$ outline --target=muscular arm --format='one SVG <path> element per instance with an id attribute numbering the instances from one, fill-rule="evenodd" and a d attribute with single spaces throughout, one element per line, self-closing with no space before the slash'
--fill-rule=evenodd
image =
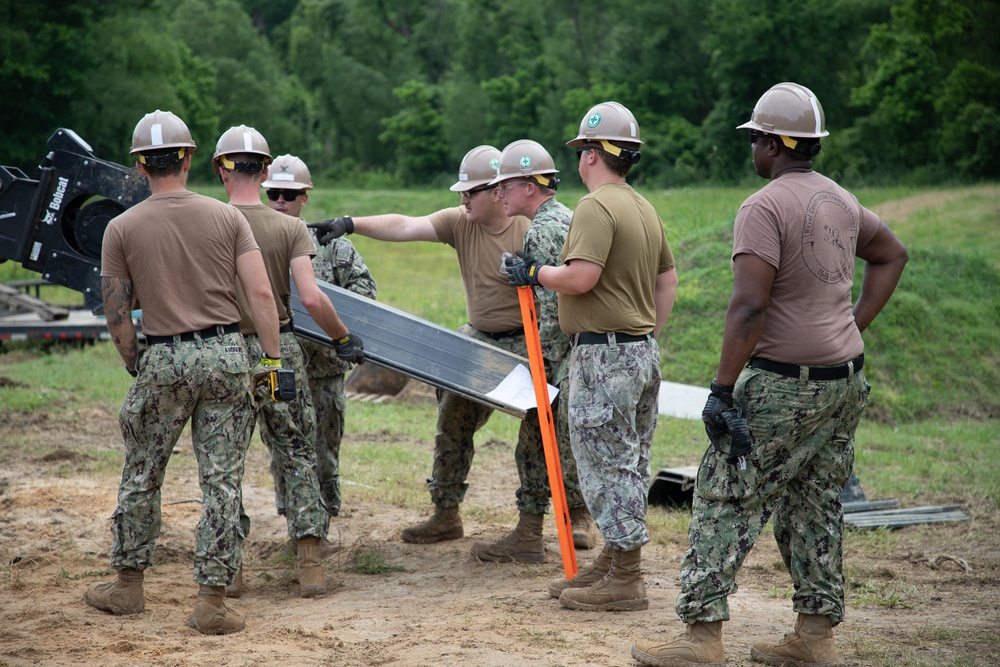
<path id="1" fill-rule="evenodd" d="M 537 274 L 539 285 L 563 294 L 582 294 L 591 290 L 597 283 L 603 271 L 603 267 L 598 264 L 584 260 L 576 259 L 560 266 L 544 266 L 539 268 Z"/>
<path id="2" fill-rule="evenodd" d="M 106 321 L 110 336 L 128 371 L 134 374 L 138 357 L 138 342 L 135 327 L 131 315 L 133 304 L 133 285 L 131 280 L 122 278 L 114 278 L 102 277 L 102 295 L 105 309 Z"/>
<path id="3" fill-rule="evenodd" d="M 280 348 L 277 311 L 263 259 L 259 250 L 253 250 L 238 256 L 236 262 L 237 273 L 248 301 L 255 330 L 256 330 L 263 353 L 271 357 L 280 357 Z"/>
<path id="4" fill-rule="evenodd" d="M 300 300 L 314 320 L 332 339 L 337 340 L 349 333 L 348 329 L 341 320 L 329 298 L 318 288 L 313 271 L 311 261 L 308 256 L 303 255 L 291 259 L 291 274 L 297 288 Z"/>
<path id="5" fill-rule="evenodd" d="M 733 385 L 758 342 L 764 323 L 772 285 L 776 271 L 774 267 L 753 254 L 738 254 L 734 261 L 734 271 L 735 277 L 733 293 L 727 310 L 720 361 L 716 377 L 718 384 Z"/>
<path id="6" fill-rule="evenodd" d="M 856 324 L 862 332 L 870 325 L 888 301 L 894 291 L 908 259 L 908 254 L 902 243 L 885 224 L 881 223 L 879 230 L 868 244 L 857 249 L 856 255 L 866 261 L 861 292 L 853 310 Z"/>
<path id="7" fill-rule="evenodd" d="M 398 214 L 383 214 L 373 216 L 353 217 L 354 233 L 380 240 L 397 242 L 414 241 L 424 241 L 435 242 L 440 241 L 428 216 L 415 217 Z"/>
<path id="8" fill-rule="evenodd" d="M 676 268 L 671 269 L 657 276 L 654 296 L 656 307 L 656 321 L 653 332 L 654 337 L 658 337 L 670 314 L 675 300 L 678 283 Z"/>

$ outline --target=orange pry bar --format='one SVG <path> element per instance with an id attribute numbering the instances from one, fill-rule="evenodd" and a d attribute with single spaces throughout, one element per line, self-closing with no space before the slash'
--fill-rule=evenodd
<path id="1" fill-rule="evenodd" d="M 574 578 L 578 570 L 571 525 L 563 481 L 561 466 L 550 400 L 548 394 L 547 383 L 532 289 L 526 285 L 517 288 L 537 406 L 545 457 L 550 485 L 553 508 L 556 521 L 566 579 Z"/>

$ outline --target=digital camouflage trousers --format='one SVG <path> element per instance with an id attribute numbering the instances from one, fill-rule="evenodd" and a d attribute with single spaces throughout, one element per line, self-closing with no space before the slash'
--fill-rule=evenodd
<path id="1" fill-rule="evenodd" d="M 650 450 L 658 416 L 658 399 L 661 380 L 658 343 L 653 339 L 643 342 L 612 345 L 578 345 L 572 350 L 569 374 L 569 425 L 573 452 L 577 461 L 580 480 L 587 505 L 608 546 L 627 551 L 637 549 L 650 540 L 646 526 L 647 492 L 650 475 Z"/>
<path id="2" fill-rule="evenodd" d="M 202 512 L 196 528 L 194 554 L 194 581 L 214 587 L 230 583 L 241 563 L 246 528 L 241 521 L 241 486 L 246 451 L 251 435 L 254 415 L 248 359 L 241 334 L 237 333 L 219 337 L 151 346 L 139 357 L 136 380 L 128 391 L 118 416 L 126 450 L 117 505 L 111 524 L 113 538 L 111 558 L 112 568 L 143 570 L 153 564 L 153 550 L 161 529 L 161 490 L 168 462 L 186 424 L 190 421 L 193 446 L 198 465 L 202 499 Z"/>
<path id="3" fill-rule="evenodd" d="M 432 476 L 428 483 L 432 503 L 446 507 L 453 507 L 461 503 L 468 487 L 466 481 L 474 455 L 474 434 L 489 421 L 493 408 L 450 392 L 438 390 L 438 415 Z M 537 514 L 545 513 L 549 505 L 551 494 L 537 409 L 531 409 L 521 423 L 515 453 L 515 462 L 519 477 L 520 486 L 516 493 L 517 505 L 520 511 Z M 553 406 L 553 416 L 568 508 L 585 507 L 577 471 L 577 467 L 570 445 L 566 411 L 561 408 L 561 391 Z M 527 349 L 523 335 L 493 340 L 466 323 L 458 332 L 519 355 L 527 357 Z"/>
<path id="4" fill-rule="evenodd" d="M 276 506 L 279 512 L 285 514 L 288 536 L 294 539 L 306 537 L 326 538 L 329 518 L 319 490 L 314 440 L 315 424 L 315 413 L 305 366 L 305 356 L 293 332 L 280 334 L 282 368 L 293 370 L 295 374 L 296 399 L 286 402 L 275 401 L 268 397 L 261 402 L 256 416 L 262 439 L 270 454 L 270 467 L 275 484 Z M 260 359 L 261 351 L 257 336 L 248 336 L 249 359 Z"/>
<path id="5" fill-rule="evenodd" d="M 699 467 L 694 493 L 692 521 L 689 530 L 690 547 L 681 564 L 681 589 L 674 606 L 684 622 L 729 620 L 728 596 L 737 590 L 736 573 L 769 519 L 773 519 L 774 536 L 793 583 L 792 607 L 797 613 L 828 616 L 835 625 L 844 619 L 844 602 L 842 564 L 843 518 L 840 494 L 853 469 L 855 432 L 867 404 L 870 389 L 862 372 L 845 379 L 819 382 L 787 378 L 766 371 L 746 368 L 734 388 L 736 401 L 745 397 L 754 447 L 746 459 L 746 470 L 729 461 L 726 452 L 709 446 Z M 722 437 L 719 448 L 724 451 L 730 436 Z"/>

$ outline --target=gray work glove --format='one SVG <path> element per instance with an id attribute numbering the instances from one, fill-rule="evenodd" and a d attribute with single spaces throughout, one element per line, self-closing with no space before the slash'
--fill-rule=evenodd
<path id="1" fill-rule="evenodd" d="M 307 227 L 315 230 L 320 244 L 325 246 L 329 244 L 334 240 L 343 236 L 354 232 L 354 226 L 353 219 L 349 216 L 344 216 L 317 223 L 307 223 Z"/>

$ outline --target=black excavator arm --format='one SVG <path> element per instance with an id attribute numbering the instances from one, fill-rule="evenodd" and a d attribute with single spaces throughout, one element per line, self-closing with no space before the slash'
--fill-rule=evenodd
<path id="1" fill-rule="evenodd" d="M 63 128 L 56 131 L 47 142 L 48 153 L 30 177 L 16 167 L 0 167 L 0 261 L 19 261 L 25 268 L 40 273 L 48 282 L 74 289 L 84 295 L 86 305 L 95 315 L 103 312 L 100 284 L 100 259 L 104 231 L 111 219 L 149 196 L 148 185 L 135 169 L 96 158 L 90 146 L 72 130 Z"/>

